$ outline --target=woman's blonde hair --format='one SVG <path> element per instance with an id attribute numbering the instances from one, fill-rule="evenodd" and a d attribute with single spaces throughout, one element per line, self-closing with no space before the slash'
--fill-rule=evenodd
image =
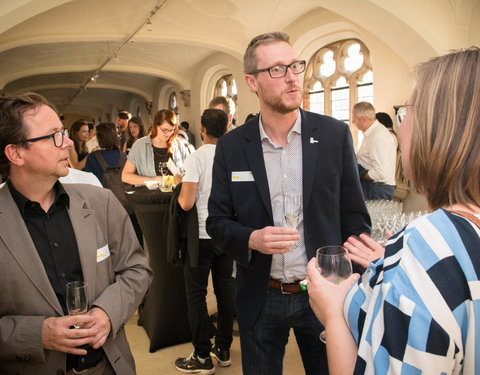
<path id="1" fill-rule="evenodd" d="M 480 51 L 477 47 L 450 53 L 433 59 L 417 67 L 416 86 L 413 96 L 413 123 L 410 156 L 413 179 L 418 191 L 425 194 L 431 210 L 456 204 L 480 206 Z"/>

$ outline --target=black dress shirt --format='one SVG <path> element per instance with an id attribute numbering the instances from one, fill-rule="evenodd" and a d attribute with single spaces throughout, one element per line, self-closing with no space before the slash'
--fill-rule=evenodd
<path id="1" fill-rule="evenodd" d="M 69 205 L 69 196 L 59 182 L 54 185 L 55 200 L 46 213 L 39 203 L 30 200 L 14 188 L 10 180 L 7 181 L 12 196 L 18 207 L 45 269 L 50 282 L 65 314 L 68 314 L 66 307 L 66 283 L 73 281 L 83 281 L 83 277 L 76 239 L 67 209 Z"/>

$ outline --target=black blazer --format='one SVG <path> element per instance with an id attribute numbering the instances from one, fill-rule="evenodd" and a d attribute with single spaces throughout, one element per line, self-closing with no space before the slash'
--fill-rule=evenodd
<path id="1" fill-rule="evenodd" d="M 229 254 L 237 261 L 237 284 L 236 295 L 238 322 L 241 327 L 248 328 L 254 324 L 263 305 L 267 289 L 272 256 L 255 251 L 249 252 L 248 243 L 251 232 L 266 226 L 273 226 L 273 216 L 257 118 L 227 134 L 218 140 L 213 168 L 212 185 L 208 208 L 210 213 L 206 223 L 207 233 Z M 371 221 L 366 208 L 360 185 L 355 154 L 349 129 L 346 124 L 330 117 L 300 110 L 302 125 L 303 181 L 304 236 L 308 259 L 315 257 L 316 249 L 321 246 L 342 244 L 352 234 L 358 235 L 363 232 L 370 232 Z M 232 172 L 251 171 L 255 181 L 245 182 L 232 182 Z"/>

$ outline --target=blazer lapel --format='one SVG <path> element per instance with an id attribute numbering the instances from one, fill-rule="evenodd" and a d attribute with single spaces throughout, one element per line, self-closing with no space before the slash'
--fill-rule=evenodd
<path id="1" fill-rule="evenodd" d="M 315 177 L 315 173 L 318 155 L 318 151 L 321 146 L 321 141 L 319 138 L 319 134 L 318 130 L 319 124 L 317 123 L 308 122 L 304 111 L 300 110 L 302 118 L 302 142 L 303 164 L 303 206 L 308 207 Z"/>
<path id="2" fill-rule="evenodd" d="M 246 157 L 252 173 L 262 201 L 264 206 L 267 211 L 273 224 L 273 216 L 270 198 L 270 194 L 268 185 L 268 181 L 266 173 L 265 166 L 258 125 L 258 120 L 253 123 L 245 126 L 249 127 L 246 131 L 246 138 L 247 142 L 244 148 Z"/>
<path id="3" fill-rule="evenodd" d="M 0 225 L 4 230 L 0 233 L 0 237 L 5 245 L 7 252 L 8 250 L 35 286 L 38 292 L 52 307 L 59 315 L 64 315 L 61 306 L 48 278 L 46 271 L 17 206 L 13 199 L 7 186 L 0 189 Z"/>
<path id="4" fill-rule="evenodd" d="M 72 225 L 76 238 L 78 250 L 82 268 L 83 278 L 87 285 L 88 301 L 93 301 L 95 297 L 96 265 L 97 247 L 97 232 L 95 215 L 93 210 L 85 208 L 85 201 L 80 197 L 69 189 L 67 185 L 63 185 L 68 192 L 70 199 L 70 207 L 68 211 Z"/>

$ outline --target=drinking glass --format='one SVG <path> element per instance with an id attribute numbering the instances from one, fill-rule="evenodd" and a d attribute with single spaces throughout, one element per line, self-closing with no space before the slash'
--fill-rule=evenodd
<path id="1" fill-rule="evenodd" d="M 69 315 L 77 315 L 86 313 L 88 310 L 88 302 L 87 298 L 86 291 L 87 284 L 82 281 L 74 281 L 66 284 L 66 304 Z M 75 324 L 73 328 L 80 328 L 82 324 Z"/>
<path id="2" fill-rule="evenodd" d="M 317 249 L 316 257 L 319 271 L 322 276 L 332 283 L 338 284 L 349 277 L 352 273 L 352 266 L 348 251 L 344 246 L 325 246 Z M 322 342 L 326 343 L 325 331 L 322 331 L 319 337 Z"/>
<path id="3" fill-rule="evenodd" d="M 285 226 L 296 229 L 298 222 L 300 214 L 302 197 L 301 194 L 289 193 L 284 196 L 284 212 Z"/>

